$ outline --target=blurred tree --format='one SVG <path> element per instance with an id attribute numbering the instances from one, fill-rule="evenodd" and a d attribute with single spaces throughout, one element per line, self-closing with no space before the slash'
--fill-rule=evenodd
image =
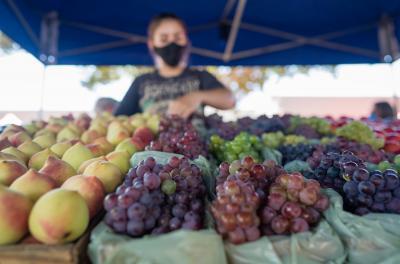
<path id="1" fill-rule="evenodd" d="M 249 67 L 236 66 L 238 67 L 216 66 L 208 66 L 204 67 L 197 67 L 195 68 L 205 69 L 213 74 L 222 82 L 236 93 L 247 93 L 252 90 L 258 89 L 262 89 L 264 82 L 269 80 L 271 77 L 276 76 L 280 77 L 285 76 L 292 76 L 297 73 L 307 74 L 311 68 L 319 67 L 332 73 L 334 73 L 335 66 L 287 66 L 265 67 L 261 66 Z M 107 84 L 120 79 L 124 76 L 131 76 L 133 79 L 142 74 L 147 72 L 152 71 L 153 67 L 125 66 L 97 66 L 88 74 L 86 79 L 82 81 L 82 84 L 89 89 L 94 89 L 99 84 Z"/>
<path id="2" fill-rule="evenodd" d="M 0 55 L 3 54 L 8 54 L 18 49 L 19 48 L 18 45 L 9 38 L 2 32 L 0 30 Z"/>

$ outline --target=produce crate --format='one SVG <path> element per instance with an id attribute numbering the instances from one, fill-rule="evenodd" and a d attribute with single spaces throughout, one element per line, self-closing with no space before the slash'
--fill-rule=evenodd
<path id="1" fill-rule="evenodd" d="M 90 263 L 87 253 L 87 248 L 90 238 L 90 234 L 94 227 L 102 220 L 104 213 L 102 213 L 93 218 L 87 230 L 82 237 L 75 242 L 63 245 L 57 245 L 53 246 L 40 244 L 21 244 L 5 246 L 0 246 L 0 264 L 56 264 L 81 264 Z"/>

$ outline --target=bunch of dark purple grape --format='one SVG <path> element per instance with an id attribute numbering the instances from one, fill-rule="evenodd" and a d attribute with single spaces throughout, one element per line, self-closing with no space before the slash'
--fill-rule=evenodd
<path id="1" fill-rule="evenodd" d="M 252 185 L 244 182 L 238 179 L 229 179 L 217 186 L 217 198 L 212 202 L 211 211 L 216 222 L 217 231 L 226 239 L 235 244 L 240 244 L 249 241 L 257 240 L 260 236 L 259 226 L 260 222 L 257 212 L 260 200 Z"/>
<path id="2" fill-rule="evenodd" d="M 306 161 L 313 153 L 315 149 L 313 145 L 301 143 L 300 144 L 294 145 L 283 145 L 278 148 L 278 151 L 280 151 L 282 155 L 282 160 L 283 164 L 285 164 L 291 161 L 295 160 L 299 160 Z"/>
<path id="3" fill-rule="evenodd" d="M 255 119 L 249 118 L 251 117 L 246 117 L 238 119 L 237 123 L 239 124 L 239 127 L 242 127 L 244 131 L 248 132 L 248 133 L 260 136 L 264 133 L 274 132 L 281 131 L 285 131 L 285 126 L 282 120 L 277 116 L 270 118 L 264 115 L 260 116 Z"/>
<path id="4" fill-rule="evenodd" d="M 316 179 L 321 185 L 324 188 L 331 188 L 340 193 L 340 194 L 344 193 L 342 192 L 343 186 L 346 181 L 343 176 L 347 167 L 350 164 L 356 164 L 360 170 L 364 173 L 368 173 L 365 165 L 362 160 L 349 151 L 345 151 L 341 154 L 332 151 L 324 155 L 322 152 L 314 152 L 312 156 L 307 161 L 311 167 L 314 171 L 312 178 Z"/>
<path id="5" fill-rule="evenodd" d="M 284 169 L 281 166 L 277 165 L 275 161 L 269 160 L 263 162 L 265 163 L 256 163 L 251 156 L 245 156 L 242 160 L 238 160 L 234 161 L 230 164 L 226 162 L 221 163 L 219 167 L 219 173 L 217 177 L 217 185 L 223 184 L 227 180 L 233 180 L 237 179 L 245 183 L 251 184 L 256 192 L 259 196 L 261 200 L 265 200 L 266 194 L 268 190 L 270 184 L 281 174 L 286 173 Z"/>
<path id="6" fill-rule="evenodd" d="M 299 173 L 281 174 L 271 186 L 269 190 L 268 201 L 266 205 L 260 210 L 261 228 L 263 235 L 285 235 L 307 231 L 318 224 L 321 218 L 321 213 L 329 207 L 329 200 L 327 196 L 323 195 L 320 191 L 320 184 L 314 180 L 307 180 Z"/>
<path id="7" fill-rule="evenodd" d="M 175 116 L 169 116 L 161 119 L 159 127 L 160 131 L 159 135 L 157 139 L 152 141 L 146 149 L 149 150 L 161 151 L 165 152 L 181 154 L 191 159 L 196 158 L 201 155 L 205 157 L 207 156 L 206 146 L 202 140 L 199 134 L 196 130 L 194 126 L 188 121 L 179 117 Z"/>
<path id="8" fill-rule="evenodd" d="M 187 158 L 183 158 L 171 157 L 166 165 L 157 164 L 153 157 L 149 157 L 143 161 L 129 171 L 122 185 L 117 188 L 116 192 L 107 195 L 104 201 L 104 207 L 107 212 L 105 219 L 106 224 L 110 227 L 117 233 L 127 234 L 133 237 L 140 237 L 146 234 L 160 234 L 165 233 L 179 229 L 184 229 L 197 230 L 203 228 L 204 210 L 205 212 L 204 199 L 206 192 L 206 188 L 203 182 L 200 169 L 195 165 L 191 164 Z"/>
<path id="9" fill-rule="evenodd" d="M 342 137 L 338 137 L 335 142 L 325 145 L 325 152 L 335 152 L 340 153 L 346 150 L 351 152 L 359 158 L 364 161 L 372 163 L 377 164 L 385 160 L 392 160 L 393 156 L 381 149 L 377 150 L 373 149 L 370 145 L 353 141 L 347 139 Z"/>
<path id="10" fill-rule="evenodd" d="M 210 134 L 211 135 L 215 134 L 226 140 L 233 140 L 236 135 L 237 135 L 242 131 L 236 122 L 223 122 L 222 117 L 216 114 L 214 114 L 209 116 L 205 117 L 205 121 L 206 125 L 209 130 Z"/>
<path id="11" fill-rule="evenodd" d="M 389 169 L 382 172 L 378 170 L 371 173 L 362 168 L 360 168 L 354 163 L 345 164 L 345 174 L 344 176 L 347 180 L 343 187 L 345 208 L 347 210 L 355 213 L 359 215 L 364 215 L 371 212 L 384 213 L 393 213 L 400 214 L 400 183 L 398 174 L 395 170 Z"/>
<path id="12" fill-rule="evenodd" d="M 308 139 L 316 139 L 320 138 L 320 136 L 316 130 L 314 128 L 307 124 L 301 124 L 297 126 L 296 127 L 293 132 L 293 134 L 303 136 Z"/>

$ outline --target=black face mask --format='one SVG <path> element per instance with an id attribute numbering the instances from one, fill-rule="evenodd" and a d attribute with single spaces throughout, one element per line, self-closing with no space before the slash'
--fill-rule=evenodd
<path id="1" fill-rule="evenodd" d="M 173 67 L 178 65 L 184 53 L 186 47 L 184 46 L 179 45 L 173 42 L 163 47 L 154 47 L 154 49 L 155 53 L 159 55 L 163 60 L 166 64 Z"/>

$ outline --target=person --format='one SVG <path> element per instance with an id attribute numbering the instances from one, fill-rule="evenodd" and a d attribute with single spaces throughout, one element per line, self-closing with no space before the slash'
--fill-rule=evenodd
<path id="1" fill-rule="evenodd" d="M 176 115 L 186 118 L 197 112 L 202 112 L 204 104 L 220 109 L 228 109 L 233 108 L 235 104 L 235 100 L 231 91 L 222 85 L 213 75 L 206 71 L 201 71 L 188 67 L 188 63 L 190 48 L 190 41 L 188 38 L 187 29 L 183 21 L 174 14 L 165 13 L 157 16 L 152 19 L 148 27 L 148 40 L 147 45 L 155 64 L 155 71 L 140 76 L 135 79 L 114 114 L 119 115 L 131 115 L 138 112 L 167 113 L 172 115 Z"/>
<path id="2" fill-rule="evenodd" d="M 113 113 L 116 109 L 118 106 L 118 101 L 112 98 L 106 97 L 101 97 L 96 101 L 94 110 L 95 110 L 96 115 L 98 115 L 104 112 L 106 112 Z"/>
<path id="3" fill-rule="evenodd" d="M 383 102 L 378 102 L 374 104 L 374 107 L 372 112 L 369 118 L 372 121 L 393 121 L 391 120 L 395 119 L 395 112 L 388 102 L 382 101 Z"/>

